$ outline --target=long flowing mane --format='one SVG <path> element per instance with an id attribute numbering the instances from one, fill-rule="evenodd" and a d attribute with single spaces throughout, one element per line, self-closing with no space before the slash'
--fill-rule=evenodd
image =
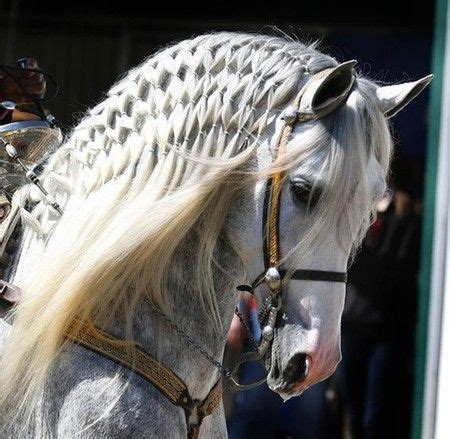
<path id="1" fill-rule="evenodd" d="M 221 323 L 214 286 L 215 250 L 220 240 L 229 209 L 239 191 L 262 174 L 252 166 L 253 151 L 269 144 L 275 133 L 276 118 L 294 98 L 309 74 L 337 65 L 336 61 L 308 46 L 278 37 L 228 33 L 217 33 L 185 41 L 161 51 L 130 72 L 110 89 L 105 100 L 90 111 L 48 163 L 42 177 L 45 186 L 63 208 L 65 214 L 60 218 L 33 187 L 22 187 L 20 194 L 23 222 L 26 226 L 19 264 L 13 280 L 22 287 L 24 298 L 18 309 L 2 367 L 0 403 L 16 398 L 22 410 L 29 413 L 41 394 L 50 367 L 61 346 L 65 324 L 75 316 L 92 319 L 102 326 L 111 316 L 121 314 L 131 329 L 135 308 L 145 296 L 170 315 L 172 311 L 170 276 L 182 275 L 179 252 L 194 229 L 200 230 L 189 250 L 193 259 L 189 268 L 192 293 L 200 297 L 207 314 L 218 327 Z M 326 196 L 317 213 L 317 230 L 322 230 L 329 216 L 339 214 L 349 223 L 353 213 L 342 211 L 353 193 L 355 180 L 366 193 L 367 205 L 372 202 L 371 185 L 365 172 L 368 160 L 376 158 L 386 172 L 389 163 L 390 139 L 385 119 L 373 100 L 374 84 L 359 78 L 358 83 L 347 104 L 304 136 L 301 146 L 275 165 L 293 169 L 305 156 L 327 150 L 323 171 L 332 173 L 333 190 Z M 356 229 L 361 236 L 370 220 L 368 216 Z M 24 209 L 31 204 L 35 206 L 30 214 Z M 27 249 L 34 249 L 34 255 L 27 258 Z"/>

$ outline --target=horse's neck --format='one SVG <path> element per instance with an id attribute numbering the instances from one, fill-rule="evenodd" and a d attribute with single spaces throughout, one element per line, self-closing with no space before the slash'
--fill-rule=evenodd
<path id="1" fill-rule="evenodd" d="M 162 318 L 156 315 L 147 304 L 143 303 L 135 320 L 133 339 L 144 347 L 148 353 L 174 372 L 185 382 L 193 399 L 203 400 L 219 377 L 218 370 L 185 339 L 166 323 L 162 322 Z M 204 333 L 200 330 L 197 320 L 206 322 L 206 317 L 200 308 L 196 306 L 189 306 L 174 314 L 173 320 L 177 322 L 177 326 L 217 360 L 221 361 L 224 347 L 226 334 L 222 334 L 218 337 L 213 337 L 208 329 Z M 210 337 L 205 336 L 210 333 Z M 182 318 L 187 316 L 191 318 Z"/>
<path id="2" fill-rule="evenodd" d="M 171 303 L 174 313 L 171 319 L 183 332 L 194 340 L 217 361 L 221 361 L 228 331 L 232 319 L 235 301 L 235 287 L 243 279 L 238 279 L 241 267 L 226 249 L 221 249 L 220 256 L 228 272 L 226 276 L 218 269 L 214 274 L 219 312 L 222 319 L 222 327 L 212 324 L 203 307 L 199 295 L 193 290 L 192 283 L 184 278 L 182 282 L 175 280 L 181 278 L 180 273 L 181 269 L 174 266 Z M 135 314 L 133 332 L 133 340 L 142 345 L 147 352 L 176 373 L 187 385 L 193 399 L 204 399 L 219 377 L 218 369 L 211 364 L 207 359 L 172 327 L 159 316 L 155 312 L 146 301 L 142 299 Z M 43 250 L 43 245 L 26 233 L 22 237 L 18 251 L 15 272 L 9 277 L 10 281 L 20 287 L 27 268 L 38 259 Z M 106 330 L 117 337 L 125 338 L 125 322 L 118 315 Z M 194 255 L 188 253 L 189 263 L 194 259 Z"/>
<path id="3" fill-rule="evenodd" d="M 151 355 L 178 375 L 186 384 L 192 397 L 202 401 L 217 381 L 220 375 L 218 369 L 207 360 L 192 343 L 188 341 L 144 300 L 142 300 L 135 315 L 133 330 L 133 339 L 140 344 Z M 184 333 L 216 360 L 221 363 L 227 334 L 233 314 L 235 300 L 234 296 L 235 284 L 231 285 L 229 279 L 218 281 L 219 299 L 219 311 L 223 320 L 221 329 L 211 323 L 203 308 L 198 296 L 186 283 L 173 285 L 173 305 L 174 313 L 170 320 Z M 120 318 L 108 329 L 119 337 L 123 337 L 126 333 Z"/>

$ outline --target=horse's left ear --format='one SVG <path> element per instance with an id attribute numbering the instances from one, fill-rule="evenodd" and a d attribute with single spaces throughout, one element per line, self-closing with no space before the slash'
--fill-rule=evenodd
<path id="1" fill-rule="evenodd" d="M 386 117 L 391 117 L 393 116 L 402 109 L 424 90 L 426 86 L 430 83 L 434 76 L 431 74 L 417 81 L 388 86 L 379 87 L 376 92 L 380 106 Z"/>
<path id="2" fill-rule="evenodd" d="M 314 75 L 306 85 L 300 103 L 300 113 L 306 115 L 313 115 L 316 117 L 322 117 L 330 113 L 342 103 L 348 96 L 354 82 L 355 76 L 353 68 L 356 63 L 355 59 L 343 63 L 335 67 L 324 70 Z"/>

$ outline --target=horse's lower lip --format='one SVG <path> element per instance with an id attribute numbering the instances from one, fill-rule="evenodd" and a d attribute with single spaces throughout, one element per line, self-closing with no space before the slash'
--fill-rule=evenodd
<path id="1" fill-rule="evenodd" d="M 276 393 L 285 401 L 293 397 L 296 397 L 302 394 L 305 389 L 303 389 L 299 390 L 298 387 L 294 386 L 284 386 L 273 389 L 272 390 Z"/>
<path id="2" fill-rule="evenodd" d="M 280 386 L 279 386 L 275 388 L 271 388 L 271 390 L 277 393 L 287 395 L 291 394 L 294 389 L 295 385 L 286 385 L 288 384 Z"/>
<path id="3" fill-rule="evenodd" d="M 278 394 L 284 399 L 289 399 L 287 398 L 298 396 L 304 392 L 308 387 L 303 385 L 305 384 L 301 383 L 297 383 L 295 384 L 286 384 L 275 388 L 271 388 L 271 390 Z"/>

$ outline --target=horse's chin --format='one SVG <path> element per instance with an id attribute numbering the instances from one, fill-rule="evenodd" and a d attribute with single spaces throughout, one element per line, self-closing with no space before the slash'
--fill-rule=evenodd
<path id="1" fill-rule="evenodd" d="M 307 390 L 308 386 L 302 386 L 296 385 L 298 386 L 293 386 L 290 388 L 281 388 L 271 389 L 272 391 L 276 393 L 282 398 L 284 402 L 286 402 L 290 399 L 301 395 L 305 390 Z"/>

